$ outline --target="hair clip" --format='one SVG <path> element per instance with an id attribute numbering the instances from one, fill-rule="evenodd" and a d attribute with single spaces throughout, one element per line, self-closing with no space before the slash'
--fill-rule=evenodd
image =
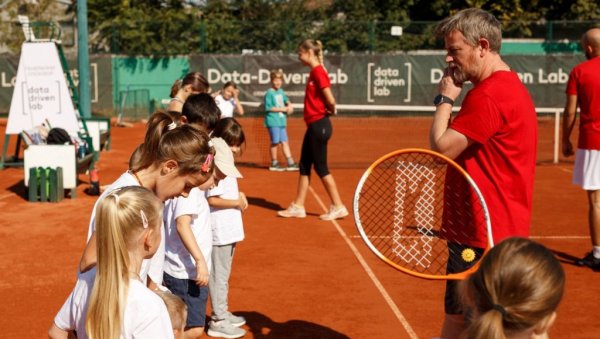
<path id="1" fill-rule="evenodd" d="M 201 169 L 205 173 L 209 171 L 210 167 L 211 164 L 214 158 L 214 155 L 209 153 L 206 158 L 205 162 L 202 164 Z"/>
<path id="2" fill-rule="evenodd" d="M 171 122 L 167 127 L 169 131 L 175 129 L 177 126 L 178 125 L 174 122 Z"/>
<path id="3" fill-rule="evenodd" d="M 140 210 L 141 220 L 142 218 L 142 224 L 144 229 L 147 229 L 149 225 L 148 220 L 143 210 Z"/>

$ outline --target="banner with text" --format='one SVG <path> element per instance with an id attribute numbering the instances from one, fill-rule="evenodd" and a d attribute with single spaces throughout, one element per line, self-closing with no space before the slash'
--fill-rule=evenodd
<path id="1" fill-rule="evenodd" d="M 112 81 L 112 69 L 111 56 L 98 56 L 90 56 L 90 82 L 92 109 L 94 112 L 101 111 L 113 111 L 112 90 L 113 86 Z M 2 56 L 0 59 L 0 112 L 8 112 L 17 78 L 17 71 L 19 58 L 14 56 Z M 69 72 L 76 87 L 79 83 L 79 75 L 76 60 L 72 58 L 67 58 L 69 68 Z"/>
<path id="2" fill-rule="evenodd" d="M 333 56 L 325 58 L 325 66 L 331 78 L 333 93 L 340 108 L 354 110 L 397 110 L 399 106 L 429 106 L 437 92 L 437 85 L 442 76 L 445 65 L 443 54 L 431 55 L 389 55 Z M 214 90 L 219 89 L 225 82 L 234 81 L 240 89 L 242 101 L 257 105 L 261 103 L 264 93 L 270 86 L 270 70 L 281 68 L 285 74 L 283 87 L 293 103 L 302 103 L 309 69 L 301 64 L 295 56 L 250 56 L 204 55 L 190 57 L 190 69 L 204 73 Z M 570 70 L 576 65 L 584 60 L 583 56 L 564 55 L 542 56 L 511 56 L 503 57 L 528 88 L 537 107 L 563 107 L 565 98 L 564 92 Z M 468 84 L 462 94 L 469 89 Z"/>
<path id="3" fill-rule="evenodd" d="M 54 43 L 23 43 L 15 86 L 11 102 L 7 125 L 6 134 L 17 134 L 25 130 L 29 130 L 36 126 L 40 125 L 47 119 L 51 126 L 61 127 L 70 132 L 77 132 L 79 128 L 75 111 L 62 69 L 57 49 Z"/>
<path id="4" fill-rule="evenodd" d="M 330 56 L 325 58 L 325 64 L 330 76 L 334 94 L 340 110 L 369 111 L 393 111 L 402 110 L 409 106 L 430 106 L 432 99 L 437 93 L 437 85 L 445 69 L 444 54 L 362 55 Z M 283 87 L 293 103 L 302 104 L 309 69 L 301 64 L 296 56 L 250 55 L 189 55 L 189 71 L 200 71 L 206 76 L 215 91 L 225 83 L 233 80 L 241 90 L 241 101 L 257 108 L 262 102 L 265 91 L 270 87 L 270 70 L 281 68 L 285 73 Z M 542 56 L 508 55 L 503 58 L 518 74 L 528 88 L 537 107 L 564 107 L 565 96 L 564 92 L 570 70 L 584 59 L 583 55 L 554 55 Z M 118 76 L 131 71 L 126 64 L 113 61 L 121 59 L 105 55 L 92 55 L 90 59 L 92 108 L 94 112 L 115 113 L 118 102 L 112 95 L 128 82 Z M 0 60 L 0 112 L 8 112 L 16 79 L 17 58 L 4 56 Z M 144 89 L 144 83 L 150 92 L 160 85 L 164 92 L 151 98 L 159 102 L 168 96 L 168 90 L 176 79 L 160 76 L 161 84 L 141 80 L 135 88 Z M 160 64 L 161 68 L 145 68 L 143 77 L 150 77 L 152 72 L 164 73 L 165 63 L 176 62 L 180 64 L 180 60 L 167 60 Z M 69 71 L 78 85 L 78 77 L 75 60 L 69 59 Z M 148 58 L 138 58 L 140 62 Z M 463 93 L 469 88 L 468 84 Z"/>

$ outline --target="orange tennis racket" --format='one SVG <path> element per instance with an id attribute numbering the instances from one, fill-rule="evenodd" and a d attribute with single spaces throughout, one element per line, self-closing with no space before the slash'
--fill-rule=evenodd
<path id="1" fill-rule="evenodd" d="M 460 166 L 450 159 L 433 151 L 422 149 L 403 149 L 388 154 L 375 161 L 365 172 L 359 182 L 354 195 L 353 208 L 355 221 L 360 235 L 369 248 L 382 260 L 396 269 L 414 276 L 429 279 L 461 279 L 467 276 L 477 268 L 479 260 L 493 245 L 490 218 L 485 202 L 477 186 L 468 174 Z"/>

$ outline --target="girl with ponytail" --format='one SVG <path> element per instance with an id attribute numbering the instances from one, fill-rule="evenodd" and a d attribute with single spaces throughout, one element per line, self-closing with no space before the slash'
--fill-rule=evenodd
<path id="1" fill-rule="evenodd" d="M 332 134 L 332 126 L 329 116 L 337 114 L 335 99 L 332 92 L 330 80 L 323 63 L 323 48 L 321 42 L 317 40 L 308 39 L 299 44 L 297 51 L 299 60 L 311 69 L 306 88 L 304 103 L 304 119 L 307 127 L 302 146 L 299 166 L 300 176 L 298 182 L 297 194 L 294 200 L 286 210 L 278 211 L 278 215 L 282 217 L 293 217 L 304 218 L 306 214 L 304 204 L 310 181 L 311 168 L 314 166 L 315 171 L 320 178 L 331 200 L 331 206 L 328 212 L 319 217 L 323 220 L 332 220 L 345 217 L 349 214 L 341 199 L 334 179 L 328 168 L 327 161 L 327 144 Z"/>
<path id="2" fill-rule="evenodd" d="M 96 233 L 98 263 L 94 269 L 80 275 L 73 291 L 57 315 L 49 332 L 50 338 L 67 338 L 68 332 L 75 330 L 78 338 L 100 339 L 105 338 L 173 338 L 171 322 L 164 302 L 144 285 L 139 275 L 143 260 L 151 258 L 156 252 L 161 241 L 162 203 L 149 189 L 137 186 L 129 186 L 110 191 L 97 206 Z"/>
<path id="3" fill-rule="evenodd" d="M 167 107 L 167 111 L 177 113 L 182 113 L 182 108 L 189 96 L 201 93 L 208 93 L 210 90 L 210 86 L 206 78 L 199 72 L 190 72 L 182 79 L 177 79 L 172 86 L 170 94 L 171 99 Z"/>
<path id="4" fill-rule="evenodd" d="M 460 291 L 468 312 L 466 319 L 470 322 L 463 338 L 468 339 L 486 338 L 491 339 L 548 338 L 548 332 L 556 317 L 556 310 L 564 293 L 565 275 L 560 264 L 551 251 L 536 242 L 523 238 L 514 237 L 502 241 L 484 256 L 477 271 L 467 279 L 461 282 Z"/>
<path id="5" fill-rule="evenodd" d="M 187 196 L 192 188 L 199 186 L 212 178 L 214 165 L 212 160 L 215 154 L 214 148 L 209 144 L 210 140 L 207 134 L 189 125 L 178 125 L 167 113 L 157 112 L 149 120 L 144 142 L 136 150 L 130 160 L 130 169 L 124 173 L 111 185 L 107 191 L 126 186 L 141 186 L 150 190 L 163 202 L 169 199 L 180 196 Z M 140 273 L 141 279 L 154 289 L 161 284 L 163 275 L 164 251 L 164 238 L 156 256 L 151 260 L 144 260 Z M 79 270 L 84 272 L 96 264 L 96 255 L 95 218 L 97 206 L 106 195 L 106 191 L 98 200 L 92 212 L 88 233 L 88 243 L 81 260 Z M 164 237 L 164 230 L 161 226 L 161 231 Z"/>

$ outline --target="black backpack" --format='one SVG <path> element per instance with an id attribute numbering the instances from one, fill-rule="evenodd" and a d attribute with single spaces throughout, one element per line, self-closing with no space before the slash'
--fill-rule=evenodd
<path id="1" fill-rule="evenodd" d="M 71 145 L 73 144 L 72 140 L 70 136 L 67 132 L 67 131 L 61 128 L 56 127 L 49 130 L 47 139 L 46 140 L 47 144 L 62 145 L 66 144 Z"/>

